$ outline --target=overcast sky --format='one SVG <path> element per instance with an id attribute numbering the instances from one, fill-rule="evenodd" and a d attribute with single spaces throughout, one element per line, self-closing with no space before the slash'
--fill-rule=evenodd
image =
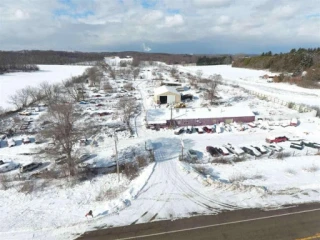
<path id="1" fill-rule="evenodd" d="M 285 52 L 294 47 L 320 47 L 320 0 L 0 0 L 0 50 L 17 50 L 28 49 L 80 51 L 123 51 L 127 50 L 174 53 L 260 53 L 264 51 Z"/>

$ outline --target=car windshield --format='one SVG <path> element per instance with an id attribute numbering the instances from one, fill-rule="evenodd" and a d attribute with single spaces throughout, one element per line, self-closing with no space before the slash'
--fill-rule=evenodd
<path id="1" fill-rule="evenodd" d="M 192 150 L 189 150 L 189 153 L 193 155 L 196 155 L 196 151 Z"/>

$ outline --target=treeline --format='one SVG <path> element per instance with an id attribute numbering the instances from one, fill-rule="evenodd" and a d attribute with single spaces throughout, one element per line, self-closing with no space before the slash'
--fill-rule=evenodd
<path id="1" fill-rule="evenodd" d="M 270 71 L 295 73 L 297 75 L 308 69 L 313 66 L 320 64 L 320 48 L 306 49 L 300 48 L 297 50 L 293 49 L 288 53 L 272 54 L 271 50 L 270 52 L 263 53 L 259 56 L 248 57 L 240 58 L 235 59 L 232 65 L 234 67 L 241 67 L 257 69 L 269 69 Z"/>
<path id="2" fill-rule="evenodd" d="M 196 63 L 198 57 L 197 55 L 183 54 L 177 54 L 155 53 L 148 53 L 131 51 L 119 52 L 78 52 L 56 51 L 25 50 L 21 51 L 0 51 L 0 58 L 6 61 L 11 59 L 25 63 L 30 64 L 50 64 L 55 65 L 74 64 L 88 62 L 94 62 L 103 60 L 104 57 L 112 56 L 116 56 L 123 57 L 130 56 L 139 61 L 159 61 L 164 62 L 168 64 L 185 64 Z"/>
<path id="3" fill-rule="evenodd" d="M 293 49 L 288 53 L 272 54 L 271 50 L 270 52 L 263 53 L 259 56 L 247 57 L 241 57 L 235 59 L 232 65 L 234 67 L 240 67 L 258 69 L 268 69 L 275 72 L 280 72 L 281 74 L 273 79 L 275 83 L 276 82 L 287 82 L 298 85 L 302 87 L 311 88 L 318 88 L 320 87 L 318 83 L 320 80 L 320 48 L 311 48 L 307 49 L 303 48 Z"/>
<path id="4" fill-rule="evenodd" d="M 196 65 L 216 65 L 231 64 L 232 62 L 232 56 L 228 55 L 230 56 L 214 56 L 210 57 L 206 56 L 199 57 L 196 63 Z"/>
<path id="5" fill-rule="evenodd" d="M 4 73 L 21 71 L 26 72 L 37 71 L 39 70 L 38 66 L 34 64 L 22 57 L 20 57 L 16 55 L 10 54 L 6 54 L 8 53 L 2 54 L 0 52 L 0 74 L 4 74 Z"/>

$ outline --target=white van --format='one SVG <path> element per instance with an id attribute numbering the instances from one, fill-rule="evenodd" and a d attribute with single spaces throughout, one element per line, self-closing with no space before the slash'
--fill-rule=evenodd
<path id="1" fill-rule="evenodd" d="M 38 162 L 34 162 L 21 166 L 19 170 L 20 170 L 20 173 L 22 173 L 34 170 L 35 169 L 42 165 L 42 163 L 41 162 L 37 163 Z"/>

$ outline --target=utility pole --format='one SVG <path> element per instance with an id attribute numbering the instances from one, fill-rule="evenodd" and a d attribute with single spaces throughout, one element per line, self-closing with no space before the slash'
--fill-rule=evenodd
<path id="1" fill-rule="evenodd" d="M 184 152 L 183 154 L 184 144 L 182 137 L 180 140 L 181 140 L 181 161 L 185 160 L 184 159 L 184 155 L 183 157 Z"/>
<path id="2" fill-rule="evenodd" d="M 172 126 L 173 124 L 172 120 L 173 122 L 172 118 L 173 112 L 173 108 L 171 105 L 170 108 L 171 112 L 170 117 L 170 128 L 174 127 Z"/>
<path id="3" fill-rule="evenodd" d="M 118 182 L 120 182 L 119 166 L 118 155 L 117 145 L 118 139 L 115 131 L 114 134 L 114 138 L 115 148 L 116 160 L 117 168 Z"/>

